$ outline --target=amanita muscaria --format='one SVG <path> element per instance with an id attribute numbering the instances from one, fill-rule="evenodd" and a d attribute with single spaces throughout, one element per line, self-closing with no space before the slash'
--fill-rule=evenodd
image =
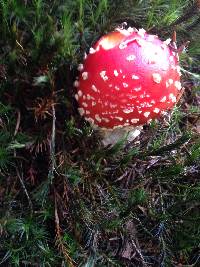
<path id="1" fill-rule="evenodd" d="M 165 41 L 161 41 L 158 36 L 149 34 L 143 29 L 128 28 L 127 30 L 120 28 L 102 37 L 90 50 L 83 63 L 79 65 L 80 74 L 79 79 L 74 83 L 77 88 L 77 92 L 75 96 L 78 102 L 80 114 L 93 125 L 108 132 L 113 132 L 120 128 L 130 130 L 133 126 L 136 130 L 140 126 L 150 122 L 153 119 L 158 118 L 165 112 L 173 107 L 179 99 L 182 93 L 182 88 L 180 80 L 181 75 L 180 70 L 178 53 L 171 45 L 171 38 Z M 110 143 L 106 141 L 105 144 Z"/>

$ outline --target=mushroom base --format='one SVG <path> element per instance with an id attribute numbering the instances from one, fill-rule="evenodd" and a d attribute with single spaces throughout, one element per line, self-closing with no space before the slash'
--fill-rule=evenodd
<path id="1" fill-rule="evenodd" d="M 100 134 L 102 137 L 102 144 L 105 146 L 111 145 L 112 146 L 116 144 L 119 141 L 126 136 L 127 143 L 132 141 L 141 133 L 142 127 L 143 126 L 130 127 L 130 126 L 128 127 L 119 128 L 113 129 L 99 129 L 100 133 Z"/>

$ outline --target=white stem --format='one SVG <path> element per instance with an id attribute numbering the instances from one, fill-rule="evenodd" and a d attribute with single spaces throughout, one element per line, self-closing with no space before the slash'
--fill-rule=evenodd
<path id="1" fill-rule="evenodd" d="M 114 145 L 119 141 L 127 134 L 127 142 L 131 142 L 132 141 L 141 133 L 142 127 L 143 126 L 138 126 L 134 127 L 126 127 L 114 129 L 112 130 L 108 129 L 100 129 L 100 133 L 102 137 L 102 144 L 105 146 L 110 145 Z"/>

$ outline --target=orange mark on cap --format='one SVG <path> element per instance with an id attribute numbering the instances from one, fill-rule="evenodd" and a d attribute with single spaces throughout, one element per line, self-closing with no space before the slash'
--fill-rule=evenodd
<path id="1" fill-rule="evenodd" d="M 111 49 L 120 44 L 120 43 L 124 38 L 125 37 L 122 33 L 118 32 L 113 32 L 101 38 L 99 42 L 98 41 L 97 46 L 101 45 L 103 49 L 107 50 Z"/>

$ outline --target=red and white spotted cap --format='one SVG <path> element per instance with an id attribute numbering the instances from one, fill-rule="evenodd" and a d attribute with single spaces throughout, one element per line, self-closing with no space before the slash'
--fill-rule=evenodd
<path id="1" fill-rule="evenodd" d="M 75 96 L 79 104 L 79 112 L 92 124 L 102 128 L 113 129 L 128 126 L 133 126 L 142 125 L 149 122 L 153 119 L 160 117 L 163 112 L 172 108 L 179 99 L 182 93 L 182 87 L 180 81 L 180 71 L 178 55 L 169 45 L 170 39 L 163 42 L 157 36 L 148 34 L 144 29 L 137 30 L 129 27 L 127 30 L 118 29 L 102 37 L 90 50 L 83 63 L 78 66 L 80 73 L 79 80 L 75 81 L 75 87 L 77 87 L 77 92 Z"/>

